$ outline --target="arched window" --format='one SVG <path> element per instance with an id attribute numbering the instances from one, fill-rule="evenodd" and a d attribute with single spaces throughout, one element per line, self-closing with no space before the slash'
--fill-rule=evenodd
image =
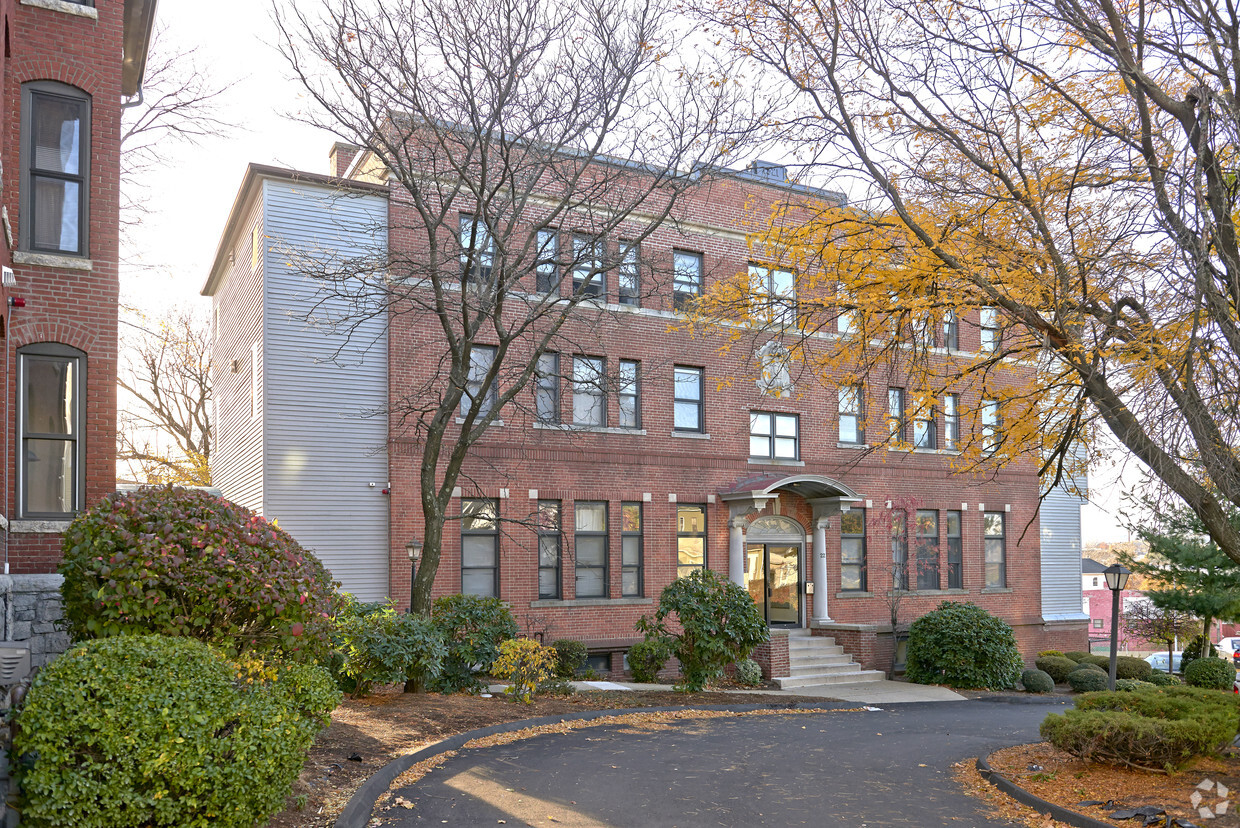
<path id="1" fill-rule="evenodd" d="M 83 434 L 86 355 L 77 349 L 58 343 L 38 343 L 18 350 L 19 461 L 18 466 L 19 511 L 23 518 L 69 518 L 82 507 L 84 484 L 84 443 Z"/>
<path id="2" fill-rule="evenodd" d="M 25 83 L 22 88 L 22 141 L 20 243 L 23 249 L 35 252 L 81 256 L 87 255 L 91 112 L 90 97 L 77 88 L 50 81 Z"/>

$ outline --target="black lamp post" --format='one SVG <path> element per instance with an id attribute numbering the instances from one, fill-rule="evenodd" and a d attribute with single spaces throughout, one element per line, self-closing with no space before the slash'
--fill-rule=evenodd
<path id="1" fill-rule="evenodd" d="M 1131 571 L 1117 563 L 1105 568 L 1104 574 L 1107 585 L 1113 595 L 1111 622 L 1110 657 L 1109 668 L 1108 689 L 1114 692 L 1116 685 L 1119 612 L 1121 592 L 1125 589 Z"/>
<path id="2" fill-rule="evenodd" d="M 410 587 L 411 589 L 409 613 L 413 613 L 413 604 L 414 586 L 422 555 L 423 548 L 423 544 L 415 538 L 407 543 L 405 548 L 411 564 L 411 576 Z"/>

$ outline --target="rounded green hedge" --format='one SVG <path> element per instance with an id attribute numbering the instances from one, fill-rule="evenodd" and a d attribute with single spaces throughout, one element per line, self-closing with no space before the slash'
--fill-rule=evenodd
<path id="1" fill-rule="evenodd" d="M 311 662 L 328 653 L 336 585 L 323 565 L 284 531 L 246 509 L 204 491 L 170 487 L 153 487 L 127 493 L 115 492 L 73 521 L 64 536 L 61 568 L 65 618 L 74 640 L 151 633 L 197 638 L 233 654 L 278 652 L 283 658 Z"/>
<path id="2" fill-rule="evenodd" d="M 1229 661 L 1218 658 L 1205 657 L 1193 660 L 1184 670 L 1184 679 L 1186 684 L 1195 687 L 1211 689 L 1231 690 L 1236 676 L 1236 669 Z"/>
<path id="3" fill-rule="evenodd" d="M 942 684 L 962 688 L 1008 689 L 1019 681 L 1022 664 L 1012 627 L 973 603 L 944 601 L 939 607 L 914 621 L 910 626 L 907 650 L 906 676 L 909 681 L 925 684 Z"/>
<path id="4" fill-rule="evenodd" d="M 1100 667 L 1105 671 L 1109 671 L 1109 656 L 1098 655 L 1094 654 L 1086 654 L 1081 658 L 1077 660 L 1079 664 L 1091 664 Z"/>
<path id="5" fill-rule="evenodd" d="M 761 684 L 762 680 L 762 671 L 760 665 L 752 659 L 744 659 L 736 664 L 736 679 L 742 684 L 749 686 L 757 686 Z"/>
<path id="6" fill-rule="evenodd" d="M 1065 657 L 1053 656 L 1045 656 L 1037 659 L 1034 664 L 1038 669 L 1047 673 L 1055 683 L 1065 683 L 1069 673 L 1078 666 L 1075 662 Z"/>
<path id="7" fill-rule="evenodd" d="M 1151 665 L 1143 659 L 1130 656 L 1117 656 L 1117 679 L 1132 679 L 1146 681 L 1153 671 Z"/>
<path id="8" fill-rule="evenodd" d="M 1144 680 L 1148 683 L 1157 686 L 1179 686 L 1181 682 L 1179 678 L 1171 674 L 1161 671 L 1155 670 Z"/>
<path id="9" fill-rule="evenodd" d="M 14 741 L 15 768 L 23 795 L 22 821 L 47 828 L 138 828 L 148 826 L 251 828 L 282 808 L 291 784 L 302 770 L 308 748 L 340 698 L 325 671 L 312 665 L 292 664 L 281 668 L 275 678 L 246 681 L 222 654 L 193 639 L 153 635 L 112 637 L 84 642 L 66 653 L 39 672 L 27 697 Z"/>
<path id="10" fill-rule="evenodd" d="M 1054 691 L 1055 683 L 1051 676 L 1043 670 L 1037 669 L 1027 669 L 1022 672 L 1021 677 L 1021 682 L 1026 692 L 1035 693 L 1048 693 Z"/>
<path id="11" fill-rule="evenodd" d="M 558 639 L 552 642 L 551 647 L 555 650 L 557 659 L 556 677 L 572 679 L 585 664 L 588 657 L 588 648 L 583 642 L 572 639 Z"/>
<path id="12" fill-rule="evenodd" d="M 1079 662 L 1083 659 L 1091 655 L 1091 653 L 1084 651 L 1068 651 L 1063 655 L 1074 662 Z"/>
<path id="13" fill-rule="evenodd" d="M 662 670 L 667 661 L 671 656 L 671 643 L 663 638 L 653 637 L 633 644 L 628 651 L 628 665 L 633 681 L 640 683 L 656 683 L 658 671 Z"/>
<path id="14" fill-rule="evenodd" d="M 1092 669 L 1076 669 L 1068 677 L 1068 684 L 1075 692 L 1094 692 L 1108 689 L 1108 674 L 1100 670 Z"/>
<path id="15" fill-rule="evenodd" d="M 1080 662 L 1076 666 L 1069 674 L 1079 671 L 1084 670 L 1099 672 L 1109 676 L 1109 669 L 1090 662 Z"/>

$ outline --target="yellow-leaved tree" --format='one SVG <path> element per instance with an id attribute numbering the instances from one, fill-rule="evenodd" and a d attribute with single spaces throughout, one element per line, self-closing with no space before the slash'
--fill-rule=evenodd
<path id="1" fill-rule="evenodd" d="M 1240 324 L 1240 253 L 1236 239 L 1238 117 L 1236 95 L 1238 10 L 1183 0 L 914 0 L 742 0 L 738 3 L 698 0 L 698 12 L 730 47 L 745 55 L 784 106 L 777 133 L 801 151 L 807 180 L 822 175 L 853 197 L 847 207 L 822 197 L 755 209 L 754 258 L 759 267 L 726 281 L 702 303 L 695 324 L 721 326 L 732 343 L 778 332 L 798 366 L 834 381 L 895 371 L 908 389 L 910 410 L 941 402 L 948 388 L 962 393 L 963 463 L 977 468 L 1023 455 L 1035 460 L 1048 487 L 1076 471 L 1076 447 L 1104 429 L 1147 468 L 1152 480 L 1193 509 L 1221 549 L 1240 562 L 1240 528 L 1228 521 L 1224 502 L 1240 504 Z M 794 271 L 796 303 L 791 312 L 773 313 L 767 270 Z M 895 439 L 916 440 L 914 435 L 870 421 Z M 973 344 L 953 349 L 956 334 Z"/>

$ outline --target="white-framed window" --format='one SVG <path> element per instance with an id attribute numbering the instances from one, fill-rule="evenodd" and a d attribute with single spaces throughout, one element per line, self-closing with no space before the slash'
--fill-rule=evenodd
<path id="1" fill-rule="evenodd" d="M 768 267 L 751 263 L 748 267 L 748 273 L 750 288 L 750 317 L 756 321 L 769 322 L 780 325 L 794 325 L 797 318 L 797 306 L 795 276 L 793 272 L 789 270 Z"/>
<path id="2" fill-rule="evenodd" d="M 490 284 L 494 262 L 494 240 L 488 228 L 481 220 L 470 214 L 461 214 L 459 235 L 460 253 L 463 282 L 479 285 Z"/>
<path id="3" fill-rule="evenodd" d="M 1000 405 L 998 400 L 983 398 L 981 402 L 980 416 L 982 437 L 982 449 L 985 454 L 992 454 L 996 452 L 1002 440 L 1002 427 Z"/>
<path id="4" fill-rule="evenodd" d="M 574 548 L 576 592 L 576 598 L 608 597 L 608 527 L 606 502 L 579 502 L 575 502 L 575 525 Z"/>
<path id="5" fill-rule="evenodd" d="M 959 350 L 959 321 L 956 312 L 952 309 L 948 309 L 944 312 L 943 319 L 943 347 L 950 351 L 955 351 Z"/>
<path id="6" fill-rule="evenodd" d="M 960 439 L 959 418 L 959 395 L 955 393 L 944 393 L 942 400 L 943 433 L 942 446 L 944 450 L 954 450 L 958 449 Z"/>
<path id="7" fill-rule="evenodd" d="M 555 424 L 560 422 L 560 376 L 559 353 L 543 353 L 537 360 L 534 379 L 535 420 L 542 423 Z"/>
<path id="8" fill-rule="evenodd" d="M 499 562 L 498 501 L 494 499 L 462 499 L 461 534 L 461 593 L 486 597 L 499 597 Z"/>
<path id="9" fill-rule="evenodd" d="M 678 250 L 673 250 L 673 306 L 677 309 L 681 309 L 701 295 L 702 288 L 703 258 L 701 253 Z"/>
<path id="10" fill-rule="evenodd" d="M 702 432 L 704 428 L 703 423 L 703 369 L 683 366 L 674 366 L 674 430 L 679 431 Z"/>
<path id="11" fill-rule="evenodd" d="M 899 444 L 906 442 L 906 400 L 905 389 L 891 386 L 888 390 L 888 429 L 891 442 Z"/>
<path id="12" fill-rule="evenodd" d="M 866 510 L 862 508 L 851 508 L 841 514 L 841 591 L 866 591 Z"/>
<path id="13" fill-rule="evenodd" d="M 85 415 L 85 377 L 86 355 L 77 349 L 58 343 L 39 343 L 18 349 L 18 392 L 20 461 L 18 465 L 19 511 L 24 518 L 68 518 L 81 509 L 84 495 L 84 442 L 82 433 Z"/>
<path id="14" fill-rule="evenodd" d="M 591 236 L 576 234 L 573 238 L 573 292 L 586 297 L 605 298 L 607 293 L 606 282 L 606 275 L 602 268 L 603 244 L 601 239 Z"/>
<path id="15" fill-rule="evenodd" d="M 750 457 L 761 458 L 795 460 L 799 459 L 799 420 L 798 415 L 759 411 L 750 411 Z"/>
<path id="16" fill-rule="evenodd" d="M 1006 588 L 1006 547 L 1005 514 L 1001 512 L 985 512 L 983 516 L 984 551 L 984 582 L 986 588 Z"/>
<path id="17" fill-rule="evenodd" d="M 606 426 L 605 359 L 596 357 L 576 356 L 573 361 L 572 389 L 573 393 L 573 425 L 590 426 Z"/>
<path id="18" fill-rule="evenodd" d="M 73 256 L 86 256 L 88 252 L 91 124 L 91 97 L 80 89 L 53 81 L 35 81 L 22 85 L 22 162 L 20 171 L 21 215 L 19 245 L 26 250 Z"/>
<path id="19" fill-rule="evenodd" d="M 535 268 L 536 272 L 536 290 L 541 293 L 559 293 L 561 277 L 559 258 L 559 238 L 557 230 L 549 228 L 537 231 L 536 240 L 538 250 Z"/>
<path id="20" fill-rule="evenodd" d="M 912 418 L 913 442 L 914 448 L 932 450 L 937 448 L 938 439 L 936 413 L 932 398 L 924 395 L 916 395 L 914 412 Z"/>
<path id="21" fill-rule="evenodd" d="M 980 327 L 980 353 L 991 354 L 998 352 L 1000 345 L 1001 335 L 998 310 L 993 307 L 982 307 L 979 313 Z"/>
<path id="22" fill-rule="evenodd" d="M 864 409 L 864 387 L 860 384 L 851 384 L 838 387 L 839 443 L 863 444 L 865 440 L 863 423 Z"/>
<path id="23" fill-rule="evenodd" d="M 622 428 L 640 429 L 641 421 L 640 398 L 640 362 L 633 360 L 623 360 L 619 360 L 619 371 L 617 393 L 619 408 L 618 426 Z"/>
<path id="24" fill-rule="evenodd" d="M 618 300 L 620 304 L 635 306 L 640 306 L 639 246 L 637 242 L 622 241 L 620 243 L 620 262 L 617 270 L 618 292 Z"/>
<path id="25" fill-rule="evenodd" d="M 466 384 L 460 403 L 460 416 L 466 417 L 474 400 L 480 399 L 477 417 L 487 416 L 497 401 L 497 385 L 493 381 L 484 393 L 483 387 L 492 368 L 497 350 L 494 346 L 480 345 L 474 344 L 470 350 Z"/>

